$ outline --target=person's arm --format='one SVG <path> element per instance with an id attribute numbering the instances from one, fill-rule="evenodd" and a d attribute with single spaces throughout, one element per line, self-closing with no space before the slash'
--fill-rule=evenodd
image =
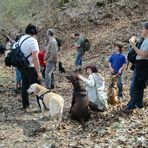
<path id="1" fill-rule="evenodd" d="M 138 55 L 143 58 L 144 58 L 148 57 L 148 51 L 143 51 L 139 49 L 134 45 L 132 46 L 135 51 L 137 54 Z"/>
<path id="2" fill-rule="evenodd" d="M 74 47 L 76 48 L 80 48 L 81 47 L 83 42 L 81 38 L 77 41 L 77 42 Z"/>
<path id="3" fill-rule="evenodd" d="M 51 44 L 49 42 L 46 48 L 46 51 L 44 59 L 46 61 L 50 56 L 50 54 L 51 50 L 50 52 L 51 48 Z"/>
<path id="4" fill-rule="evenodd" d="M 87 79 L 80 75 L 78 75 L 78 78 L 84 82 L 88 87 L 94 87 L 95 84 L 94 79 L 92 76 L 89 76 L 89 79 Z"/>
<path id="5" fill-rule="evenodd" d="M 122 73 L 126 67 L 127 65 L 127 61 L 125 56 L 123 55 L 122 59 L 121 59 L 123 63 L 122 67 L 119 69 L 118 74 L 122 74 Z"/>
<path id="6" fill-rule="evenodd" d="M 80 44 L 76 44 L 75 46 L 74 44 L 74 48 L 80 48 L 82 46 Z"/>
<path id="7" fill-rule="evenodd" d="M 38 80 L 41 80 L 42 78 L 42 76 L 40 70 L 40 66 L 39 62 L 38 53 L 39 52 L 35 51 L 33 52 L 32 53 L 33 64 L 34 64 L 38 77 Z"/>
<path id="8" fill-rule="evenodd" d="M 136 42 L 131 38 L 129 41 L 132 47 L 135 51 L 137 54 L 138 55 L 143 58 L 144 58 L 148 57 L 148 51 L 143 51 L 136 47 Z"/>
<path id="9" fill-rule="evenodd" d="M 115 71 L 114 70 L 112 66 L 112 64 L 113 56 L 111 55 L 108 61 L 109 68 L 111 73 L 114 74 Z"/>
<path id="10" fill-rule="evenodd" d="M 126 68 L 126 64 L 122 64 L 124 65 L 119 69 L 118 74 L 121 74 L 124 70 Z"/>
<path id="11" fill-rule="evenodd" d="M 108 62 L 110 71 L 113 75 L 114 73 L 114 68 L 113 70 L 112 66 L 110 62 Z"/>

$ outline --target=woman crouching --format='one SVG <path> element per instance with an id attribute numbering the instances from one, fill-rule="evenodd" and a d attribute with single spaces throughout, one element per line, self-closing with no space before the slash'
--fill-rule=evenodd
<path id="1" fill-rule="evenodd" d="M 107 97 L 105 90 L 105 83 L 104 78 L 100 75 L 102 74 L 98 73 L 98 69 L 94 66 L 87 66 L 86 69 L 86 74 L 88 75 L 88 79 L 87 79 L 80 75 L 78 75 L 78 78 L 83 81 L 86 86 L 86 91 L 88 95 L 90 101 L 89 105 L 91 110 L 94 111 L 103 111 L 107 109 L 108 108 Z"/>

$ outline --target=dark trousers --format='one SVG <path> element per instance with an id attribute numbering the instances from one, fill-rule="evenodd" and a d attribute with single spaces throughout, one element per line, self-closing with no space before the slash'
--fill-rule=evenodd
<path id="1" fill-rule="evenodd" d="M 148 80 L 148 69 L 147 71 L 148 67 L 148 62 L 144 63 L 146 62 L 142 63 L 141 61 L 141 64 L 137 64 L 134 71 L 132 80 L 131 85 L 130 92 L 130 96 L 131 98 L 128 104 L 128 109 L 134 109 L 138 107 L 138 108 L 142 108 L 143 106 L 143 102 L 144 90 L 146 87 Z"/>
<path id="2" fill-rule="evenodd" d="M 29 108 L 29 103 L 28 94 L 27 90 L 28 90 L 31 84 L 36 83 L 40 84 L 40 83 L 37 79 L 37 73 L 35 69 L 36 68 L 30 68 L 26 69 L 20 69 L 22 78 L 22 105 L 25 110 L 28 106 Z M 38 105 L 39 103 L 39 99 L 37 99 Z"/>

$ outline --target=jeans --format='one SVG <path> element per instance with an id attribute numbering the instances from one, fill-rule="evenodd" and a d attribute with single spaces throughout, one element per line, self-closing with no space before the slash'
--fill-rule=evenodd
<path id="1" fill-rule="evenodd" d="M 20 68 L 22 79 L 22 104 L 24 109 L 27 109 L 25 108 L 29 107 L 29 103 L 28 94 L 27 90 L 28 90 L 31 84 L 36 83 L 40 84 L 40 83 L 37 79 L 37 73 L 35 69 L 36 68 L 31 67 L 33 68 L 21 69 Z M 37 100 L 38 102 L 38 97 Z"/>
<path id="2" fill-rule="evenodd" d="M 144 90 L 146 87 L 146 83 L 147 81 L 143 79 L 140 78 L 136 70 L 135 70 L 133 74 L 133 76 L 130 89 L 130 96 L 131 98 L 128 104 L 128 109 L 134 109 L 138 107 L 138 108 L 142 108 L 143 106 L 143 100 Z"/>
<path id="3" fill-rule="evenodd" d="M 43 79 L 45 79 L 45 71 L 46 67 L 41 66 L 41 71 Z"/>
<path id="4" fill-rule="evenodd" d="M 123 74 L 119 75 L 117 82 L 118 90 L 118 97 L 123 97 L 123 93 L 122 95 L 123 89 L 122 79 L 122 75 Z"/>
<path id="5" fill-rule="evenodd" d="M 84 54 L 80 52 L 77 52 L 75 63 L 75 65 L 78 69 L 79 66 L 82 66 L 82 62 L 83 56 Z"/>
<path id="6" fill-rule="evenodd" d="M 21 79 L 22 81 L 21 77 L 21 73 L 19 69 L 17 67 L 16 70 L 16 82 L 21 83 Z"/>
<path id="7" fill-rule="evenodd" d="M 50 62 L 46 64 L 45 77 L 45 85 L 47 89 L 52 89 L 53 86 L 54 88 L 54 77 L 53 73 L 55 69 L 56 63 L 54 63 Z"/>

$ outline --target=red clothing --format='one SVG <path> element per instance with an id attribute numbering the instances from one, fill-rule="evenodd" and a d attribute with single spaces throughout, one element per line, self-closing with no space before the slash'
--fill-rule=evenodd
<path id="1" fill-rule="evenodd" d="M 41 66 L 46 67 L 45 60 L 44 62 L 45 51 L 41 50 L 38 55 L 39 61 Z"/>

